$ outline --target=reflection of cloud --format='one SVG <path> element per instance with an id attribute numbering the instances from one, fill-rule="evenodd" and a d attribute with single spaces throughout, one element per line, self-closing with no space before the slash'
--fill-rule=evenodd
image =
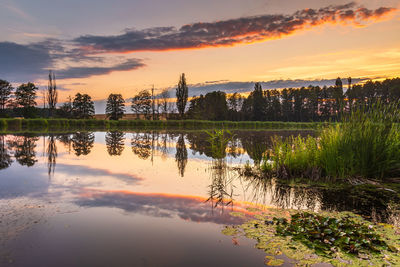
<path id="1" fill-rule="evenodd" d="M 210 203 L 206 203 L 207 199 L 201 197 L 163 194 L 149 193 L 139 193 L 127 191 L 104 191 L 90 190 L 84 192 L 76 203 L 81 206 L 90 207 L 110 207 L 119 208 L 129 212 L 142 213 L 150 216 L 161 217 L 172 217 L 176 216 L 182 219 L 198 222 L 211 222 L 219 224 L 239 224 L 243 222 L 241 218 L 228 215 L 231 210 L 223 212 L 219 209 L 212 210 Z M 239 206 L 235 206 L 232 210 L 246 211 Z"/>
<path id="2" fill-rule="evenodd" d="M 109 176 L 123 181 L 129 184 L 136 183 L 142 180 L 142 179 L 130 174 L 126 173 L 121 173 L 113 172 L 109 170 L 105 169 L 101 169 L 93 168 L 85 166 L 78 165 L 62 164 L 57 164 L 57 173 L 64 172 L 68 174 L 68 176 L 74 176 L 78 177 L 93 176 L 97 177 L 100 176 Z"/>
<path id="3" fill-rule="evenodd" d="M 123 52 L 144 51 L 163 51 L 167 50 L 211 47 L 230 46 L 237 44 L 241 44 L 264 41 L 271 39 L 281 38 L 305 29 L 328 23 L 351 23 L 357 25 L 370 20 L 376 20 L 396 9 L 383 7 L 373 10 L 358 6 L 353 2 L 345 5 L 333 5 L 318 9 L 308 9 L 300 10 L 290 15 L 266 15 L 251 17 L 245 17 L 208 23 L 196 23 L 185 25 L 178 29 L 174 27 L 159 27 L 140 30 L 131 29 L 120 35 L 110 36 L 100 36 L 86 35 L 75 39 L 74 41 L 89 53 Z"/>

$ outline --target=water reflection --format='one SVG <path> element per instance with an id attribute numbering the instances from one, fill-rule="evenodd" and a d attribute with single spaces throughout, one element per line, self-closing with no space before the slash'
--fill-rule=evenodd
<path id="1" fill-rule="evenodd" d="M 117 131 L 113 131 L 111 132 L 107 132 L 106 135 L 105 140 L 107 148 L 108 154 L 111 156 L 120 156 L 122 153 L 124 149 L 124 145 L 125 135 L 123 132 Z"/>
<path id="2" fill-rule="evenodd" d="M 54 173 L 56 165 L 57 151 L 56 140 L 55 136 L 51 134 L 48 138 L 48 142 L 46 152 L 47 156 L 47 160 L 48 172 L 49 177 L 50 177 L 55 174 Z"/>
<path id="3" fill-rule="evenodd" d="M 0 170 L 3 169 L 8 168 L 12 163 L 11 155 L 9 152 L 8 146 L 5 140 L 5 136 L 1 136 L 0 134 Z"/>
<path id="4" fill-rule="evenodd" d="M 38 137 L 29 135 L 24 135 L 26 136 L 13 136 L 13 137 L 8 143 L 9 147 L 13 150 L 15 159 L 20 165 L 25 166 L 31 167 L 32 166 L 37 162 L 35 149 L 36 147 L 36 142 L 37 142 L 39 138 Z"/>
<path id="5" fill-rule="evenodd" d="M 13 164 L 13 160 L 22 166 L 31 167 L 38 163 L 37 151 L 43 151 L 43 161 L 46 165 L 48 178 L 58 175 L 82 177 L 102 177 L 122 181 L 126 184 L 137 184 L 143 180 L 153 181 L 142 188 L 157 187 L 160 192 L 166 188 L 178 191 L 183 194 L 192 194 L 192 183 L 198 183 L 201 187 L 195 194 L 200 195 L 212 206 L 211 210 L 217 208 L 223 211 L 224 207 L 233 208 L 239 202 L 245 201 L 266 205 L 271 205 L 286 209 L 295 209 L 353 211 L 377 221 L 387 221 L 390 216 L 387 205 L 392 201 L 400 201 L 396 195 L 384 190 L 358 190 L 354 187 L 343 188 L 331 187 L 304 187 L 270 178 L 244 175 L 241 167 L 247 162 L 256 167 L 272 144 L 271 140 L 274 135 L 285 137 L 299 134 L 306 135 L 310 132 L 266 132 L 236 131 L 228 140 L 226 135 L 216 144 L 212 145 L 206 132 L 144 132 L 126 133 L 118 131 L 96 134 L 105 139 L 95 140 L 95 134 L 89 131 L 58 135 L 51 134 L 43 137 L 44 144 L 38 143 L 39 137 L 31 134 L 0 136 L 0 176 Z M 141 161 L 136 166 L 142 169 L 141 173 L 131 173 L 132 170 L 121 171 L 120 167 L 126 165 L 126 161 L 132 161 L 132 153 Z M 99 146 L 107 157 L 107 161 L 113 161 L 111 167 L 103 166 L 98 158 L 102 151 L 93 149 L 98 142 L 106 144 L 106 149 Z M 87 156 L 80 166 L 76 160 L 70 165 L 62 155 L 71 153 L 70 157 Z M 130 139 L 131 151 L 124 149 L 126 138 Z M 84 186 L 101 185 L 94 178 Z M 164 183 L 153 176 L 165 176 Z M 172 167 L 173 174 L 163 174 Z M 187 178 L 184 184 L 178 176 Z M 113 182 L 113 187 L 119 187 Z M 41 171 L 36 168 L 35 173 Z"/>
<path id="6" fill-rule="evenodd" d="M 76 156 L 87 155 L 91 152 L 92 147 L 93 148 L 95 137 L 94 139 L 94 134 L 90 132 L 78 132 L 73 135 L 71 140 L 72 142 L 72 147 L 74 151 Z"/>
<path id="7" fill-rule="evenodd" d="M 136 155 L 141 159 L 145 160 L 149 158 L 150 157 L 152 148 L 151 143 L 150 134 L 148 133 L 135 133 L 131 141 L 132 152 Z"/>
<path id="8" fill-rule="evenodd" d="M 187 162 L 188 155 L 186 146 L 184 136 L 183 134 L 180 134 L 178 140 L 176 144 L 176 149 L 175 160 L 177 163 L 178 170 L 181 177 L 184 177 L 185 170 Z"/>

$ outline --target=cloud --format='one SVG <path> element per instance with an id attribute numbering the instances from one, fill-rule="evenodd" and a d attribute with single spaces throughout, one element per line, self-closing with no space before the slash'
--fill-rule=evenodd
<path id="1" fill-rule="evenodd" d="M 53 60 L 49 53 L 49 47 L 41 43 L 36 43 L 24 45 L 8 42 L 0 42 L 0 77 L 12 80 L 18 80 L 18 77 L 26 77 L 26 79 L 31 79 L 43 75 L 47 73 L 46 69 L 52 65 Z"/>
<path id="2" fill-rule="evenodd" d="M 216 81 L 217 82 L 208 82 L 197 84 L 189 85 L 189 92 L 190 96 L 198 96 L 201 94 L 205 95 L 206 93 L 214 91 L 221 91 L 227 93 L 236 93 L 234 92 L 243 93 L 253 91 L 255 82 L 252 81 L 246 82 L 224 81 L 220 82 Z M 281 80 L 263 81 L 259 82 L 264 90 L 267 89 L 295 88 L 306 87 L 310 85 L 323 87 L 324 86 L 331 86 L 335 84 L 336 79 L 307 80 L 303 79 L 299 79 L 293 80 L 290 79 L 286 80 Z M 369 79 L 367 78 L 352 78 L 352 83 L 358 83 L 364 81 Z M 175 92 L 175 88 L 170 88 L 170 96 Z"/>
<path id="3" fill-rule="evenodd" d="M 114 71 L 121 71 L 134 70 L 145 66 L 142 60 L 134 58 L 124 59 L 118 63 L 109 63 L 107 58 L 103 57 L 89 56 L 85 55 L 80 49 L 72 48 L 68 48 L 65 42 L 54 39 L 48 39 L 41 42 L 26 44 L 19 44 L 11 42 L 0 42 L 0 77 L 15 82 L 25 82 L 29 80 L 34 80 L 40 78 L 45 78 L 48 74 L 49 69 L 55 70 L 58 79 L 77 78 L 85 78 L 96 75 L 101 75 L 110 73 Z M 71 62 L 75 65 L 62 68 L 58 67 L 60 63 L 63 64 Z M 77 62 L 81 65 L 76 66 Z M 100 63 L 103 66 L 99 67 Z"/>
<path id="4" fill-rule="evenodd" d="M 114 71 L 123 71 L 134 70 L 145 66 L 141 59 L 129 59 L 125 61 L 125 62 L 108 67 L 73 67 L 62 69 L 57 71 L 57 76 L 59 79 L 76 78 L 84 78 L 96 75 L 108 74 Z"/>
<path id="5" fill-rule="evenodd" d="M 381 7 L 377 9 L 369 9 L 358 6 L 353 2 L 345 5 L 333 5 L 318 9 L 308 9 L 300 10 L 291 15 L 285 15 L 281 14 L 239 18 L 229 20 L 206 23 L 201 22 L 185 25 L 178 29 L 174 27 L 162 27 L 150 28 L 142 30 L 128 29 L 122 35 L 104 36 L 85 35 L 72 40 L 89 54 L 115 52 L 158 51 L 211 47 L 228 46 L 257 42 L 280 38 L 284 37 L 307 28 L 329 23 L 341 23 L 359 25 L 368 21 L 377 20 L 395 10 L 394 8 Z"/>

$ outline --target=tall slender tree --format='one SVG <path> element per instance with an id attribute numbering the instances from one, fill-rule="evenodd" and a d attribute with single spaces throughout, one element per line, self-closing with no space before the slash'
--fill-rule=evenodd
<path id="1" fill-rule="evenodd" d="M 56 80 L 54 72 L 53 73 L 50 69 L 49 74 L 49 76 L 47 92 L 46 96 L 49 110 L 50 112 L 50 116 L 53 116 L 54 110 L 55 110 L 58 98 L 58 94 L 56 84 Z"/>
<path id="2" fill-rule="evenodd" d="M 176 103 L 178 111 L 182 119 L 184 117 L 185 109 L 187 104 L 188 98 L 188 88 L 186 82 L 185 74 L 183 72 L 182 74 L 179 81 L 178 86 L 176 90 L 176 95 L 177 101 Z"/>
<path id="3" fill-rule="evenodd" d="M 125 102 L 121 94 L 110 94 L 107 100 L 106 109 L 106 113 L 107 117 L 111 120 L 117 120 L 122 118 L 125 111 Z"/>

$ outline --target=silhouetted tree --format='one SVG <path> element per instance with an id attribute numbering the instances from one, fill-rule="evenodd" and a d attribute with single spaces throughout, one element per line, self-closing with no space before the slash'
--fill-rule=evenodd
<path id="1" fill-rule="evenodd" d="M 75 152 L 75 156 L 87 155 L 90 153 L 92 148 L 93 148 L 94 142 L 94 134 L 89 132 L 76 132 L 72 137 L 72 146 Z"/>
<path id="2" fill-rule="evenodd" d="M 161 112 L 165 114 L 169 113 L 168 112 L 168 101 L 170 97 L 169 92 L 167 89 L 164 89 L 160 94 L 159 96 L 160 100 Z"/>
<path id="3" fill-rule="evenodd" d="M 73 101 L 73 111 L 74 117 L 82 119 L 86 119 L 94 117 L 93 116 L 95 111 L 94 107 L 94 103 L 89 95 L 77 93 Z"/>
<path id="4" fill-rule="evenodd" d="M 124 114 L 125 110 L 125 102 L 121 94 L 110 94 L 107 100 L 106 109 L 106 113 L 107 117 L 111 120 L 117 120 L 122 118 Z"/>
<path id="5" fill-rule="evenodd" d="M 187 164 L 187 159 L 188 155 L 183 134 L 180 134 L 176 145 L 176 149 L 175 160 L 176 160 L 180 176 L 183 177 L 184 177 L 185 168 Z"/>
<path id="6" fill-rule="evenodd" d="M 72 118 L 74 114 L 73 113 L 73 106 L 71 97 L 69 95 L 67 102 L 66 102 L 58 109 L 58 113 L 60 117 L 65 118 Z"/>
<path id="7" fill-rule="evenodd" d="M 186 82 L 185 74 L 183 73 L 180 77 L 180 78 L 177 89 L 176 90 L 176 95 L 177 101 L 176 103 L 178 111 L 182 119 L 184 116 L 184 115 L 188 98 L 188 88 Z"/>
<path id="8" fill-rule="evenodd" d="M 23 108 L 24 114 L 25 117 L 29 117 L 33 116 L 34 107 L 36 104 L 35 97 L 36 99 L 36 92 L 38 89 L 33 83 L 29 82 L 30 83 L 20 85 L 16 90 L 15 94 L 16 98 L 16 101 L 17 105 Z"/>
<path id="9" fill-rule="evenodd" d="M 3 80 L 0 80 L 0 108 L 2 113 L 1 115 L 5 114 L 4 113 L 4 111 L 10 100 L 13 88 L 11 84 L 7 81 Z"/>
<path id="10" fill-rule="evenodd" d="M 249 97 L 252 97 L 252 120 L 259 121 L 260 121 L 264 120 L 265 114 L 264 110 L 265 106 L 265 103 L 261 84 L 260 83 L 256 83 L 254 89 L 254 90 Z"/>
<path id="11" fill-rule="evenodd" d="M 122 153 L 124 149 L 124 138 L 125 134 L 123 132 L 117 131 L 110 131 L 112 132 L 107 132 L 105 139 L 108 153 L 111 156 L 120 156 Z"/>
<path id="12" fill-rule="evenodd" d="M 133 112 L 137 115 L 137 119 L 140 116 L 138 115 L 143 114 L 147 120 L 150 118 L 150 113 L 152 106 L 151 94 L 146 90 L 141 90 L 137 95 L 132 98 L 132 103 L 131 108 Z"/>
<path id="13" fill-rule="evenodd" d="M 53 116 L 54 110 L 55 110 L 58 98 L 57 88 L 56 87 L 56 82 L 55 75 L 50 69 L 49 74 L 49 78 L 47 92 L 46 96 L 47 98 L 48 107 L 50 112 L 50 116 Z"/>

